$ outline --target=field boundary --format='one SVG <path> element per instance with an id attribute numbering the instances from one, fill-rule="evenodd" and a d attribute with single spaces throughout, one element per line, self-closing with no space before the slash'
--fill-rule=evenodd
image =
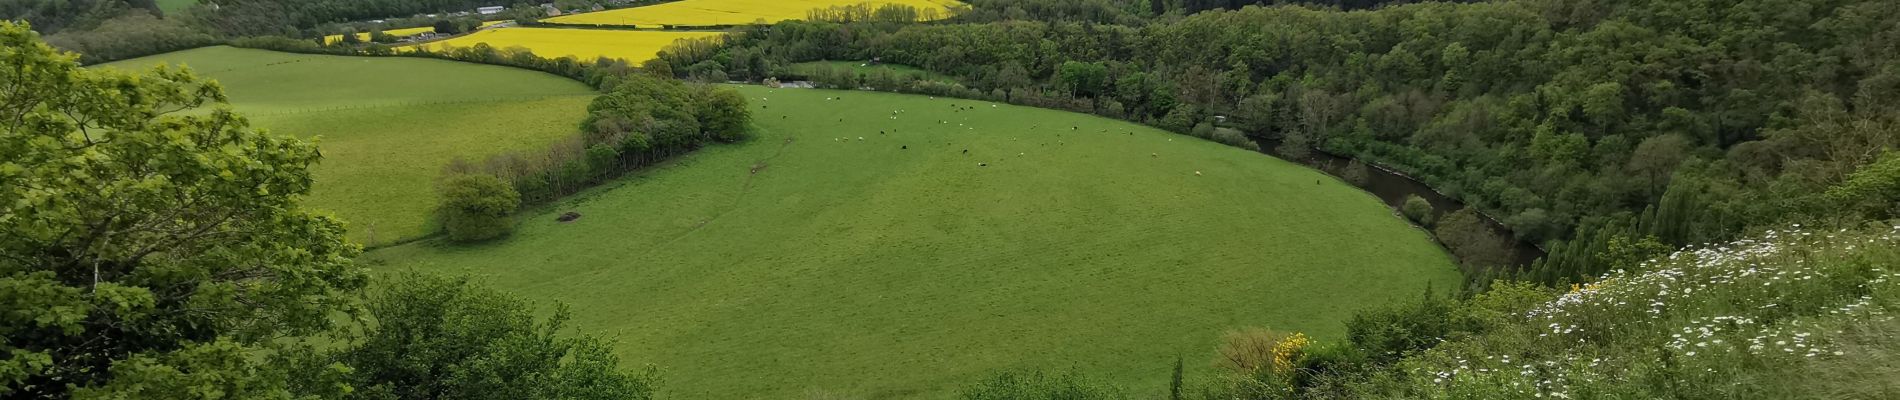
<path id="1" fill-rule="evenodd" d="M 552 95 L 499 98 L 490 98 L 466 100 L 421 101 L 403 102 L 383 102 L 320 108 L 313 108 L 285 111 L 274 111 L 270 112 L 250 111 L 244 113 L 248 116 L 275 116 L 317 113 L 399 107 L 495 103 L 523 102 L 544 100 L 554 98 L 588 96 L 588 94 L 574 94 L 572 95 Z"/>

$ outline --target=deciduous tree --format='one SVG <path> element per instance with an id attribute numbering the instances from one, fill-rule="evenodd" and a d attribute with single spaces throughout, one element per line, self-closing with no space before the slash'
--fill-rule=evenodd
<path id="1" fill-rule="evenodd" d="M 71 54 L 59 53 L 39 41 L 25 26 L 0 21 L 0 86 L 0 151 L 0 311 L 0 397 L 63 398 L 76 393 L 101 398 L 277 398 L 284 389 L 248 355 L 280 337 L 329 329 L 334 313 L 352 309 L 354 291 L 366 285 L 366 274 L 349 261 L 360 249 L 344 241 L 342 222 L 303 209 L 297 199 L 311 187 L 310 167 L 321 158 L 315 146 L 293 137 L 264 133 L 224 107 L 221 87 L 180 69 L 160 68 L 142 75 L 79 68 Z"/>

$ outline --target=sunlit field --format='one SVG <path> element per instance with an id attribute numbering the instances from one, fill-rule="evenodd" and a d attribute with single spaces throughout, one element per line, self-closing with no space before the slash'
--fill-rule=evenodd
<path id="1" fill-rule="evenodd" d="M 953 0 L 875 0 L 871 1 L 851 0 L 685 0 L 656 5 L 560 16 L 542 20 L 549 23 L 607 25 L 632 25 L 655 28 L 660 25 L 740 25 L 761 22 L 770 23 L 792 19 L 804 19 L 810 10 L 837 6 L 899 4 L 912 6 L 921 10 L 934 9 L 938 18 L 947 17 L 949 8 L 960 3 Z"/>
<path id="2" fill-rule="evenodd" d="M 224 47 L 209 47 L 105 64 L 103 68 L 141 70 L 160 63 L 189 66 L 203 76 L 220 81 L 235 108 L 261 127 L 283 134 L 317 138 L 325 158 L 314 170 L 317 182 L 307 202 L 315 208 L 332 213 L 349 223 L 351 239 L 367 244 L 385 244 L 428 235 L 435 198 L 433 183 L 443 165 L 458 157 L 477 158 L 504 151 L 541 146 L 573 133 L 594 93 L 584 85 L 552 75 L 512 68 L 416 58 L 383 58 L 310 55 Z"/>
<path id="3" fill-rule="evenodd" d="M 571 56 L 584 60 L 590 60 L 600 57 L 623 59 L 635 63 L 654 58 L 660 50 L 678 40 L 717 36 L 725 34 L 721 32 L 673 32 L 598 30 L 517 27 L 486 30 L 457 38 L 421 45 L 437 51 L 453 47 L 470 47 L 482 42 L 499 49 L 514 47 L 525 48 L 540 56 L 554 58 Z"/>
<path id="4" fill-rule="evenodd" d="M 556 301 L 570 305 L 581 331 L 614 339 L 624 364 L 661 366 L 668 399 L 943 398 L 989 372 L 1014 368 L 1077 369 L 1143 388 L 1165 387 L 1175 356 L 1183 357 L 1192 372 L 1206 372 L 1221 331 L 1259 325 L 1338 340 L 1352 311 L 1457 286 L 1458 274 L 1442 250 L 1372 196 L 1316 171 L 1254 152 L 1091 115 L 973 101 L 867 92 L 737 86 L 751 104 L 757 136 L 739 144 L 711 146 L 647 172 L 521 215 L 521 227 L 507 240 L 471 246 L 428 241 L 378 250 L 365 257 L 385 270 L 471 275 L 549 307 Z M 572 210 L 581 218 L 564 224 L 555 217 Z"/>
<path id="5" fill-rule="evenodd" d="M 434 31 L 434 27 L 420 27 L 387 30 L 383 33 L 399 37 L 405 37 Z M 342 39 L 342 35 L 329 35 L 324 38 L 326 43 L 336 43 Z M 371 39 L 368 32 L 359 32 L 356 35 L 360 41 L 367 42 Z M 486 21 L 481 26 L 486 27 L 510 21 Z"/>

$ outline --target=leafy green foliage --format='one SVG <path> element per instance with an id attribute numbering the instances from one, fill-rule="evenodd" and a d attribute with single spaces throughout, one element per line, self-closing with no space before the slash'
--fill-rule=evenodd
<path id="1" fill-rule="evenodd" d="M 1867 219 L 1876 220 L 1888 219 L 1900 216 L 1900 152 L 1890 151 L 1879 160 L 1847 176 L 1844 182 L 1828 190 L 1824 195 L 1833 206 Z"/>
<path id="2" fill-rule="evenodd" d="M 1252 136 L 1285 138 L 1290 155 L 1303 143 L 1396 169 L 1499 219 L 1523 240 L 1563 251 L 1521 276 L 1559 284 L 1607 270 L 1596 257 L 1609 237 L 1655 235 L 1664 245 L 1677 246 L 1729 238 L 1755 225 L 1828 218 L 1835 212 L 1818 195 L 1895 145 L 1900 114 L 1883 105 L 1900 101 L 1897 49 L 1900 8 L 1877 0 L 1727 0 L 1690 4 L 1645 0 L 1604 4 L 1530 0 L 1392 5 L 1359 12 L 1280 6 L 1211 11 L 1254 2 L 1150 1 L 1074 0 L 978 2 L 962 23 L 897 26 L 792 22 L 746 30 L 717 49 L 673 54 L 664 61 L 675 69 L 739 52 L 767 55 L 766 64 L 874 57 L 957 78 L 977 93 L 1002 93 L 991 99 L 1121 117 L 1185 133 L 1210 116 L 1233 116 Z M 1351 8 L 1389 2 L 1321 2 Z M 1102 65 L 1107 79 L 1093 80 L 1094 64 Z M 1141 19 L 1176 10 L 1192 15 Z M 1027 77 L 1003 72 L 1020 66 Z"/>
<path id="3" fill-rule="evenodd" d="M 370 319 L 359 336 L 324 357 L 349 365 L 352 370 L 342 379 L 356 389 L 346 399 L 560 399 L 637 400 L 653 398 L 652 378 L 618 371 L 618 358 L 597 338 L 565 332 L 568 314 L 564 306 L 544 317 L 523 300 L 469 282 L 466 278 L 443 278 L 411 273 L 394 277 L 386 287 L 371 297 L 367 308 Z"/>
<path id="4" fill-rule="evenodd" d="M 131 12 L 104 22 L 95 28 L 83 30 L 69 30 L 45 36 L 46 41 L 53 46 L 81 54 L 81 62 L 90 63 L 129 58 L 189 48 L 207 46 L 216 43 L 216 39 L 210 35 L 173 21 L 163 20 L 145 12 Z"/>
<path id="5" fill-rule="evenodd" d="M 1428 293 L 1420 300 L 1361 311 L 1346 323 L 1348 341 L 1353 344 L 1354 349 L 1368 356 L 1371 363 L 1389 364 L 1411 354 L 1431 348 L 1449 337 L 1476 332 L 1482 327 L 1465 316 L 1463 307 L 1458 300 Z"/>
<path id="6" fill-rule="evenodd" d="M 618 176 L 695 150 L 709 143 L 739 141 L 749 133 L 750 113 L 745 98 L 730 90 L 704 85 L 689 85 L 678 81 L 640 74 L 611 77 L 612 87 L 591 102 L 578 135 L 549 147 L 536 155 L 504 154 L 493 156 L 479 164 L 453 163 L 447 172 L 451 174 L 482 174 L 504 178 L 521 196 L 523 202 L 531 204 L 546 202 Z"/>
<path id="7" fill-rule="evenodd" d="M 260 132 L 223 106 L 221 87 L 184 71 L 163 68 L 141 75 L 79 69 L 73 58 L 39 42 L 24 26 L 0 21 L 0 87 L 13 88 L 0 97 L 0 154 L 0 288 L 0 338 L 0 351 L 10 355 L 0 363 L 1 394 L 24 397 L 167 397 L 187 394 L 239 398 L 268 395 L 271 386 L 245 383 L 263 378 L 241 354 L 281 336 L 313 333 L 331 327 L 331 313 L 352 309 L 351 292 L 365 286 L 367 276 L 349 261 L 359 249 L 345 242 L 339 221 L 304 211 L 296 200 L 311 189 L 310 166 L 321 157 L 313 145 L 293 138 Z"/>
<path id="8" fill-rule="evenodd" d="M 746 99 L 735 90 L 710 90 L 700 94 L 703 98 L 700 102 L 697 112 L 702 127 L 716 140 L 723 142 L 733 142 L 743 139 L 749 133 L 751 116 Z"/>
<path id="9" fill-rule="evenodd" d="M 459 242 L 474 242 L 488 240 L 504 236 L 513 231 L 515 223 L 513 215 L 521 203 L 520 195 L 510 185 L 491 175 L 475 174 L 449 176 L 442 184 L 440 209 L 445 229 L 450 239 Z"/>
<path id="10" fill-rule="evenodd" d="M 1401 213 L 1411 220 L 1423 226 L 1432 226 L 1435 221 L 1435 216 L 1433 206 L 1425 199 L 1417 195 L 1408 195 L 1401 207 Z"/>
<path id="11" fill-rule="evenodd" d="M 1483 217 L 1471 208 L 1466 208 L 1445 215 L 1436 223 L 1433 232 L 1439 241 L 1468 266 L 1476 269 L 1503 266 L 1510 262 L 1509 244 L 1502 238 L 1491 233 L 1491 227 L 1484 222 Z"/>

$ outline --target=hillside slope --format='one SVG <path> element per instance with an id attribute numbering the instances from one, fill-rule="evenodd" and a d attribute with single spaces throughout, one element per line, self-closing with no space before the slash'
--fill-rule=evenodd
<path id="1" fill-rule="evenodd" d="M 322 56 L 224 47 L 209 47 L 105 64 L 103 68 L 144 69 L 157 64 L 185 65 L 223 85 L 236 111 L 250 117 L 255 125 L 299 137 L 318 137 L 325 159 L 314 171 L 318 182 L 308 202 L 319 209 L 334 212 L 350 224 L 352 240 L 373 245 L 420 237 L 434 230 L 428 226 L 435 201 L 433 182 L 444 165 L 457 157 L 478 158 L 507 150 L 537 148 L 574 133 L 594 93 L 584 85 L 552 75 L 519 69 L 425 59 Z"/>
<path id="2" fill-rule="evenodd" d="M 1223 329 L 1263 325 L 1336 338 L 1343 319 L 1359 308 L 1456 286 L 1458 275 L 1442 250 L 1372 197 L 1325 175 L 1263 155 L 1131 124 L 1079 114 L 979 102 L 865 92 L 744 87 L 759 135 L 743 144 L 709 147 L 662 168 L 526 216 L 513 238 L 474 247 L 425 242 L 380 250 L 365 256 L 388 269 L 473 274 L 517 294 L 570 305 L 582 330 L 615 337 L 624 360 L 661 366 L 672 398 L 785 398 L 825 393 L 876 398 L 937 398 L 991 370 L 1018 367 L 1073 367 L 1156 388 L 1163 388 L 1176 355 L 1203 370 Z M 555 216 L 578 211 L 580 220 L 561 224 Z"/>

